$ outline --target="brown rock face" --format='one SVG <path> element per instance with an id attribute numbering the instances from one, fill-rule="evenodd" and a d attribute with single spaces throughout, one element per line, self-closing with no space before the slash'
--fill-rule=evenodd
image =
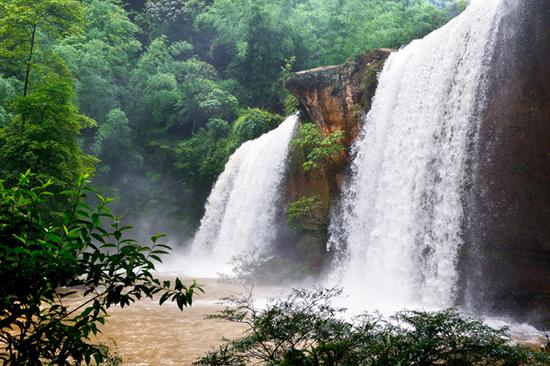
<path id="1" fill-rule="evenodd" d="M 469 217 L 466 228 L 468 245 L 462 269 L 465 281 L 465 302 L 477 310 L 500 314 L 513 314 L 520 320 L 544 322 L 550 327 L 550 160 L 548 154 L 550 150 L 550 1 L 544 0 L 506 1 L 515 6 L 500 25 L 495 52 L 489 77 L 489 86 L 478 137 L 472 172 L 472 186 L 466 206 Z"/>
<path id="2" fill-rule="evenodd" d="M 285 87 L 297 97 L 307 112 L 311 121 L 317 124 L 326 136 L 335 131 L 345 131 L 345 143 L 350 146 L 360 130 L 360 122 L 362 114 L 370 109 L 370 104 L 377 87 L 377 76 L 391 51 L 387 49 L 377 49 L 353 59 L 342 65 L 323 67 L 296 73 L 285 81 Z"/>
<path id="3" fill-rule="evenodd" d="M 285 85 L 300 101 L 310 120 L 316 124 L 326 136 L 335 131 L 345 131 L 344 143 L 349 149 L 360 131 L 362 114 L 369 110 L 377 85 L 377 78 L 391 50 L 379 49 L 358 57 L 338 66 L 323 67 L 296 73 L 286 80 Z M 304 157 L 291 153 L 291 168 L 286 187 L 288 204 L 292 203 L 303 197 L 319 196 L 321 204 L 313 214 L 317 217 L 325 217 L 328 224 L 328 213 L 333 200 L 339 195 L 342 178 L 349 162 L 349 155 L 346 151 L 338 161 L 306 173 L 302 168 Z M 297 256 L 305 259 L 312 269 L 320 269 L 327 260 L 326 251 L 326 236 L 301 233 L 288 240 L 296 244 Z"/>

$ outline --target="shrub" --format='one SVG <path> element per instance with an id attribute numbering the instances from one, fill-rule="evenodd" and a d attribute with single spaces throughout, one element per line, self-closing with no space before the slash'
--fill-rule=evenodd
<path id="1" fill-rule="evenodd" d="M 285 298 L 277 301 L 262 311 L 254 306 L 251 296 L 227 299 L 231 306 L 213 317 L 246 324 L 250 327 L 242 338 L 224 343 L 218 350 L 209 353 L 195 364 L 202 365 L 245 365 L 252 364 L 275 365 L 364 365 L 368 366 L 413 365 L 419 366 L 438 365 L 460 366 L 473 365 L 549 365 L 550 359 L 549 355 L 518 346 L 510 345 L 510 338 L 505 329 L 494 329 L 475 319 L 463 315 L 452 309 L 436 312 L 405 311 L 398 313 L 389 319 L 385 319 L 379 315 L 364 314 L 349 322 L 343 318 L 344 309 L 336 308 L 331 305 L 331 299 L 340 294 L 340 290 L 319 288 L 311 291 L 295 289 Z"/>
<path id="2" fill-rule="evenodd" d="M 292 260 L 283 256 L 254 247 L 251 250 L 243 252 L 231 258 L 231 263 L 233 267 L 231 274 L 222 274 L 221 277 L 228 282 L 235 282 L 249 285 L 260 284 L 279 284 L 302 280 L 305 277 L 312 275 L 311 271 L 307 268 Z"/>
<path id="3" fill-rule="evenodd" d="M 336 163 L 338 158 L 346 149 L 342 141 L 344 137 L 344 131 L 336 131 L 325 137 L 320 129 L 314 123 L 303 123 L 300 127 L 296 138 L 292 140 L 291 144 L 293 151 L 293 155 L 297 155 L 297 152 L 301 152 L 305 159 L 302 167 L 304 172 L 306 172 L 323 167 L 326 168 L 329 163 Z"/>
<path id="4" fill-rule="evenodd" d="M 232 144 L 236 147 L 249 140 L 257 138 L 263 134 L 277 127 L 282 122 L 282 118 L 278 115 L 272 114 L 270 112 L 259 109 L 246 109 L 234 123 L 232 129 L 230 138 Z"/>
<path id="5" fill-rule="evenodd" d="M 161 261 L 160 257 L 170 249 L 159 241 L 164 235 L 154 234 L 150 248 L 124 236 L 130 226 L 122 226 L 119 219 L 110 212 L 108 205 L 111 200 L 98 194 L 99 205 L 94 209 L 85 202 L 87 194 L 93 193 L 85 177 L 80 178 L 76 190 L 69 190 L 59 193 L 70 203 L 61 220 L 51 213 L 50 200 L 58 198 L 51 191 L 52 181 L 43 182 L 28 171 L 11 187 L 0 181 L 0 284 L 0 360 L 13 365 L 35 365 L 45 363 L 59 365 L 89 363 L 93 360 L 98 363 L 108 359 L 105 348 L 92 343 L 89 337 L 99 332 L 98 326 L 104 324 L 108 309 L 113 306 L 127 306 L 143 297 L 151 298 L 159 293 L 161 304 L 168 300 L 175 301 L 180 309 L 191 304 L 194 291 L 203 290 L 194 283 L 187 287 L 178 278 L 174 288 L 169 281 L 161 282 L 154 277 L 155 263 Z M 75 293 L 77 288 L 83 292 L 84 299 L 81 305 L 70 307 L 66 302 L 68 296 Z"/>
<path id="6" fill-rule="evenodd" d="M 312 196 L 304 196 L 290 204 L 288 208 L 287 217 L 288 224 L 296 232 L 302 231 L 311 233 L 315 236 L 322 238 L 326 236 L 329 221 L 328 216 L 328 210 L 322 209 L 321 198 L 317 195 Z"/>

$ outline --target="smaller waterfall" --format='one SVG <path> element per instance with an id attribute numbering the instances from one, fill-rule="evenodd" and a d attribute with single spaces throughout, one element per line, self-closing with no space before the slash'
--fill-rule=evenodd
<path id="1" fill-rule="evenodd" d="M 298 114 L 289 117 L 277 128 L 251 141 L 244 143 L 230 158 L 223 172 L 218 179 L 207 201 L 206 210 L 199 229 L 194 238 L 191 257 L 208 261 L 209 274 L 226 273 L 231 270 L 230 260 L 235 256 L 250 251 L 255 248 L 266 249 L 275 238 L 276 233 L 275 220 L 279 204 L 281 184 L 283 180 L 286 166 L 289 144 L 299 119 Z"/>

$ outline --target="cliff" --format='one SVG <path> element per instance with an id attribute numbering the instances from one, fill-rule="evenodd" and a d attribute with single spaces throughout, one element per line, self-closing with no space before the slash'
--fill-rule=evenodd
<path id="1" fill-rule="evenodd" d="M 313 122 L 327 135 L 335 131 L 345 131 L 345 143 L 349 148 L 360 131 L 361 119 L 364 112 L 369 110 L 371 101 L 377 86 L 377 77 L 391 51 L 387 49 L 376 49 L 351 60 L 342 65 L 317 68 L 292 74 L 285 82 L 285 87 L 298 98 L 301 104 L 307 112 L 309 119 Z"/>
<path id="2" fill-rule="evenodd" d="M 515 2 L 516 9 L 508 13 L 499 27 L 496 46 L 488 82 L 488 89 L 473 158 L 471 185 L 466 207 L 469 216 L 466 227 L 466 241 L 469 245 L 462 267 L 466 285 L 465 302 L 476 310 L 496 314 L 514 314 L 517 320 L 550 323 L 550 161 L 549 157 L 550 147 L 550 2 L 538 0 L 523 0 Z"/>
<path id="3" fill-rule="evenodd" d="M 386 49 L 376 49 L 350 60 L 343 65 L 322 67 L 292 74 L 285 82 L 285 87 L 298 98 L 307 115 L 304 119 L 315 123 L 320 129 L 325 137 L 336 131 L 344 131 L 343 143 L 346 149 L 335 161 L 325 164 L 319 168 L 306 172 L 301 168 L 306 158 L 298 151 L 291 152 L 291 168 L 286 186 L 287 190 L 286 198 L 289 205 L 303 197 L 319 197 L 319 204 L 312 213 L 316 218 L 316 223 L 293 235 L 292 242 L 296 243 L 297 256 L 306 259 L 312 268 L 320 269 L 326 260 L 326 233 L 322 233 L 326 228 L 319 220 L 328 224 L 328 216 L 331 204 L 339 194 L 344 173 L 349 164 L 349 150 L 360 130 L 362 117 L 369 109 L 376 90 L 378 75 L 391 51 Z"/>

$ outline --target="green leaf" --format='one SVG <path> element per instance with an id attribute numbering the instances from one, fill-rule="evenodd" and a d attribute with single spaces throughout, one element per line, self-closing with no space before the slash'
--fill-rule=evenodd
<path id="1" fill-rule="evenodd" d="M 183 290 L 184 287 L 182 281 L 178 278 L 176 278 L 175 281 L 175 289 L 176 291 L 180 291 Z"/>

